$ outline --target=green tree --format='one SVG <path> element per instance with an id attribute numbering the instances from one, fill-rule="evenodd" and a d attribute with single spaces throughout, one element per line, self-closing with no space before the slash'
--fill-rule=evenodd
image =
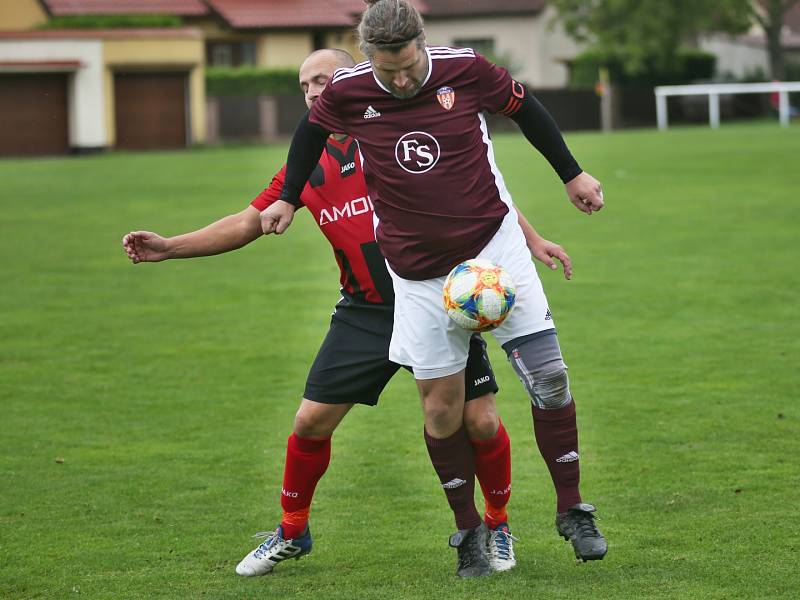
<path id="1" fill-rule="evenodd" d="M 786 14 L 799 0 L 552 0 L 568 33 L 580 41 L 588 41 L 598 53 L 623 65 L 628 74 L 643 72 L 648 64 L 667 70 L 674 61 L 681 45 L 694 42 L 699 34 L 712 31 L 743 34 L 755 22 L 765 31 L 772 79 L 783 79 L 785 75 L 785 59 L 780 37 Z"/>
<path id="2" fill-rule="evenodd" d="M 628 74 L 638 74 L 651 65 L 666 71 L 676 60 L 678 49 L 684 44 L 694 42 L 700 33 L 713 30 L 735 33 L 746 31 L 752 20 L 752 11 L 747 0 L 553 0 L 567 32 L 578 40 L 589 42 L 599 54 L 622 65 Z"/>
<path id="3" fill-rule="evenodd" d="M 786 73 L 786 67 L 784 53 L 781 43 L 781 31 L 783 27 L 786 13 L 800 0 L 762 0 L 751 5 L 752 18 L 765 30 L 770 66 L 770 74 L 773 79 L 784 80 Z"/>

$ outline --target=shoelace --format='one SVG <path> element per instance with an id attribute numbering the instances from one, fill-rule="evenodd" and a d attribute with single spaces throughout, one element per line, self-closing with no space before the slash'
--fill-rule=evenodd
<path id="1" fill-rule="evenodd" d="M 263 532 L 258 532 L 251 537 L 258 539 L 266 538 L 264 542 L 262 542 L 254 552 L 255 558 L 260 558 L 268 552 L 274 541 L 278 536 L 278 530 Z"/>
<path id="2" fill-rule="evenodd" d="M 511 540 L 518 541 L 518 539 L 509 532 L 502 530 L 493 530 L 490 534 L 490 549 L 491 553 L 499 558 L 507 560 L 511 558 L 512 551 L 511 548 Z"/>

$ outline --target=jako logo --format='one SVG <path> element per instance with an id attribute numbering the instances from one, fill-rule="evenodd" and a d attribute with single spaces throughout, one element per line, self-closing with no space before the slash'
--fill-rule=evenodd
<path id="1" fill-rule="evenodd" d="M 413 174 L 425 173 L 434 167 L 440 158 L 440 147 L 438 141 L 432 136 L 424 132 L 417 131 L 406 134 L 399 139 L 396 145 L 395 151 L 398 164 L 406 171 Z"/>
<path id="2" fill-rule="evenodd" d="M 492 495 L 506 495 L 510 493 L 511 489 L 511 484 L 510 484 L 503 490 L 493 490 L 489 493 Z"/>
<path id="3" fill-rule="evenodd" d="M 350 170 L 354 169 L 355 167 L 355 162 L 351 162 L 346 164 L 341 167 L 341 174 L 343 174 Z"/>
<path id="4" fill-rule="evenodd" d="M 293 492 L 282 489 L 281 494 L 284 496 L 292 498 L 296 498 L 300 495 L 299 494 L 298 492 Z"/>
<path id="5" fill-rule="evenodd" d="M 327 209 L 322 209 L 319 219 L 320 226 L 334 222 L 342 218 L 349 218 L 363 214 L 374 210 L 370 197 L 368 196 L 358 198 L 347 203 L 341 209 L 338 207 L 332 207 L 332 213 Z"/>
<path id="6" fill-rule="evenodd" d="M 477 386 L 490 380 L 490 377 L 491 376 L 487 375 L 480 378 L 474 380 L 474 385 Z"/>

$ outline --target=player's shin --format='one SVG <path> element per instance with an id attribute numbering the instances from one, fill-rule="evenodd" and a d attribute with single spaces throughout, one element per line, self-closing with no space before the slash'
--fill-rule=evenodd
<path id="1" fill-rule="evenodd" d="M 495 435 L 488 439 L 470 439 L 475 452 L 475 459 L 476 473 L 485 501 L 485 520 L 489 529 L 493 529 L 502 524 L 508 522 L 506 507 L 510 498 L 511 488 L 511 463 L 510 440 L 501 421 Z"/>
<path id="2" fill-rule="evenodd" d="M 302 535 L 307 525 L 310 507 L 316 486 L 327 469 L 330 460 L 331 438 L 318 440 L 302 438 L 293 433 L 288 440 L 283 486 L 281 492 L 281 505 L 284 511 L 281 524 L 285 539 L 293 539 Z"/>
<path id="3" fill-rule="evenodd" d="M 432 437 L 425 431 L 424 436 L 430 458 L 454 515 L 458 529 L 471 529 L 476 527 L 482 522 L 474 502 L 474 492 L 475 470 L 474 451 L 463 426 L 454 433 L 446 438 L 440 439 Z"/>
<path id="4" fill-rule="evenodd" d="M 533 424 L 537 445 L 546 463 L 555 487 L 557 498 L 557 512 L 564 512 L 570 507 L 581 502 L 579 487 L 580 479 L 580 465 L 578 449 L 578 435 L 574 400 L 567 405 L 557 409 L 545 409 L 532 405 Z"/>

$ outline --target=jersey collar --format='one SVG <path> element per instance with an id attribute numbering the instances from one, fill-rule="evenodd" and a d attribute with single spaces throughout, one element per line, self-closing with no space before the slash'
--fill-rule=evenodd
<path id="1" fill-rule="evenodd" d="M 426 44 L 425 50 L 428 61 L 428 71 L 425 79 L 420 88 L 420 92 L 428 82 L 431 76 L 432 68 L 432 61 L 430 53 L 428 48 Z M 391 93 L 380 81 L 375 74 L 374 70 L 371 69 L 372 74 L 375 81 L 378 86 L 384 91 L 389 94 Z"/>

